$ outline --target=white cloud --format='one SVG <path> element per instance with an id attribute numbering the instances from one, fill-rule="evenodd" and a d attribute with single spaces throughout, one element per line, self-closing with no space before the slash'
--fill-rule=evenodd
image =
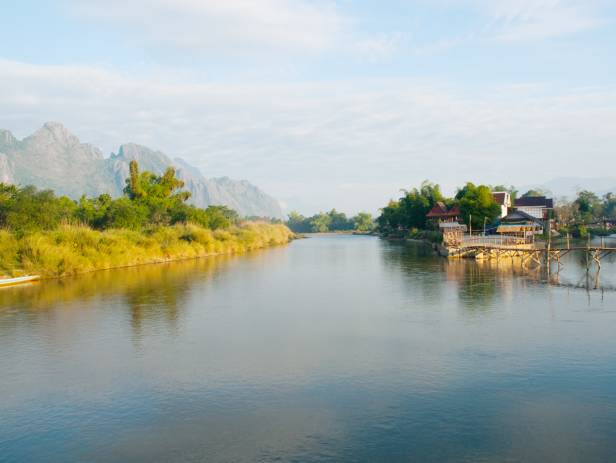
<path id="1" fill-rule="evenodd" d="M 473 3 L 484 11 L 493 21 L 489 28 L 494 30 L 494 34 L 500 39 L 509 41 L 518 40 L 531 40 L 571 35 L 586 30 L 593 29 L 605 24 L 601 16 L 601 7 L 603 2 L 595 0 L 474 0 Z"/>
<path id="2" fill-rule="evenodd" d="M 392 56 L 399 46 L 399 45 L 403 38 L 402 34 L 398 33 L 391 34 L 358 39 L 353 45 L 355 52 L 365 57 L 369 60 L 374 62 Z"/>
<path id="3" fill-rule="evenodd" d="M 75 14 L 88 19 L 108 22 L 113 26 L 124 26 L 124 30 L 135 39 L 158 45 L 212 51 L 250 50 L 259 48 L 310 51 L 321 51 L 331 47 L 344 28 L 344 20 L 332 2 L 325 0 L 317 1 L 295 0 L 90 0 L 71 3 L 71 9 Z"/>
<path id="4" fill-rule="evenodd" d="M 608 171 L 616 169 L 616 134 L 612 128 L 616 115 L 616 88 L 567 89 L 564 93 L 535 86 L 484 87 L 477 94 L 451 87 L 401 80 L 363 82 L 355 80 L 326 84 L 189 84 L 179 81 L 139 80 L 96 67 L 35 65 L 0 60 L 0 127 L 11 129 L 23 137 L 48 120 L 60 120 L 83 140 L 110 150 L 127 141 L 142 143 L 197 164 L 209 176 L 224 175 L 249 179 L 294 207 L 298 196 L 305 201 L 305 213 L 334 206 L 344 210 L 375 209 L 400 190 L 429 177 L 450 189 L 468 179 L 497 183 L 533 183 L 553 177 L 577 175 L 579 159 Z M 360 185 L 350 190 L 339 185 Z"/>
<path id="5" fill-rule="evenodd" d="M 431 55 L 472 43 L 487 41 L 497 41 L 505 43 L 532 41 L 564 37 L 606 26 L 612 22 L 604 13 L 607 0 L 430 0 L 428 5 L 442 9 L 463 8 L 467 18 L 473 18 L 468 9 L 478 14 L 480 18 L 469 29 L 455 35 L 439 37 L 428 43 L 414 45 L 411 50 L 416 55 Z"/>

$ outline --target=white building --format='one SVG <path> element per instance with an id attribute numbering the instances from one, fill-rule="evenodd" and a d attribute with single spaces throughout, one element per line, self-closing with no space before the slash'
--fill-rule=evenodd
<path id="1" fill-rule="evenodd" d="M 505 217 L 509 213 L 509 209 L 512 205 L 510 193 L 505 191 L 496 191 L 492 193 L 494 199 L 501 208 L 501 212 L 499 218 Z"/>
<path id="2" fill-rule="evenodd" d="M 549 211 L 553 209 L 553 199 L 547 198 L 544 196 L 540 196 L 536 197 L 524 197 L 515 200 L 515 206 L 516 210 L 523 212 L 539 220 L 547 220 L 549 217 Z"/>

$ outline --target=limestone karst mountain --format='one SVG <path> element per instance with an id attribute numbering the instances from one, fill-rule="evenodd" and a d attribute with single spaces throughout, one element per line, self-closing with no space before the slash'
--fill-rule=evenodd
<path id="1" fill-rule="evenodd" d="M 185 189 L 191 192 L 190 202 L 201 207 L 212 205 L 225 205 L 234 209 L 242 216 L 282 217 L 282 212 L 277 201 L 246 181 L 238 181 L 227 178 L 205 178 L 198 169 L 178 158 L 172 159 L 162 152 L 132 143 L 121 145 L 117 153 L 105 158 L 98 148 L 81 142 L 62 125 L 54 122 L 48 122 L 33 134 L 21 140 L 16 139 L 10 131 L 0 129 L 0 182 L 35 186 L 49 189 L 76 199 L 83 194 L 90 196 L 106 193 L 116 196 L 121 195 L 128 175 L 129 162 L 134 159 L 138 161 L 141 169 L 161 174 L 169 165 L 177 168 L 177 174 L 185 183 Z"/>

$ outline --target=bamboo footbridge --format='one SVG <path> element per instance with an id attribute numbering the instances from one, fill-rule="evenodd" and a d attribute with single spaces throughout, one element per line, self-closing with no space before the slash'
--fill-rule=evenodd
<path id="1" fill-rule="evenodd" d="M 572 245 L 569 240 L 563 245 L 554 245 L 550 242 L 528 242 L 521 238 L 497 236 L 473 236 L 465 235 L 460 241 L 445 244 L 449 258 L 472 258 L 480 260 L 486 259 L 497 260 L 509 258 L 519 259 L 524 267 L 533 266 L 543 266 L 549 269 L 551 263 L 556 263 L 561 267 L 561 259 L 566 255 L 575 251 L 585 253 L 588 270 L 593 262 L 600 270 L 602 259 L 612 254 L 616 254 L 616 245 L 606 246 L 603 237 L 599 245 L 591 245 L 590 241 L 585 245 L 576 244 Z"/>

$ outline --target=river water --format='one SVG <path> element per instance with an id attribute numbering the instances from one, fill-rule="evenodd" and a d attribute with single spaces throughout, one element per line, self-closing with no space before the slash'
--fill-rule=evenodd
<path id="1" fill-rule="evenodd" d="M 616 292 L 616 263 L 605 260 L 598 290 L 575 287 L 594 286 L 594 275 L 586 276 L 582 257 L 570 255 L 557 279 L 523 271 L 516 263 L 493 265 L 437 258 L 420 245 L 391 243 L 372 237 L 326 235 L 243 256 L 213 258 L 105 272 L 0 291 L 0 462 L 122 462 L 408 461 L 429 462 L 572 461 L 603 462 L 616 460 Z"/>

